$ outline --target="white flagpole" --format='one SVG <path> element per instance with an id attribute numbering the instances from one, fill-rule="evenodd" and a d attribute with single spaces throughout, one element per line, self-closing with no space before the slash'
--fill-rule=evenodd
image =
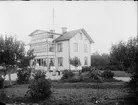
<path id="1" fill-rule="evenodd" d="M 55 13 L 54 8 L 54 4 L 53 7 L 53 27 L 52 27 L 54 31 L 54 11 Z"/>

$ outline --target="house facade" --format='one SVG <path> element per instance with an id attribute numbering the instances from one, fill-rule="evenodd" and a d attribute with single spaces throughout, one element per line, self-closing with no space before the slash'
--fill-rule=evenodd
<path id="1" fill-rule="evenodd" d="M 86 31 L 84 30 L 86 29 L 80 29 L 71 31 L 67 31 L 67 28 L 65 27 L 62 28 L 62 32 L 61 34 L 57 33 L 53 30 L 48 31 L 38 30 L 35 31 L 29 35 L 31 39 L 30 45 L 30 49 L 33 49 L 34 51 L 35 58 L 31 63 L 31 65 L 37 69 L 41 69 L 46 70 L 46 71 L 50 69 L 50 67 L 54 67 L 56 70 L 61 71 L 67 69 L 71 70 L 75 70 L 75 68 L 69 63 L 69 59 L 72 58 L 77 57 L 80 59 L 81 65 L 76 69 L 80 70 L 82 66 L 90 66 L 91 62 L 90 58 L 91 52 L 91 45 L 93 42 L 93 41 Z"/>

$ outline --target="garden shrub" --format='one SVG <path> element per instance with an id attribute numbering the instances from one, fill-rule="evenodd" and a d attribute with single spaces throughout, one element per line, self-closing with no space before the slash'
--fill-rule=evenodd
<path id="1" fill-rule="evenodd" d="M 76 76 L 73 77 L 65 80 L 63 81 L 73 83 L 78 82 L 82 82 L 82 81 L 79 75 L 78 77 Z"/>
<path id="2" fill-rule="evenodd" d="M 0 88 L 1 90 L 4 86 L 4 77 L 3 79 L 1 75 L 0 78 Z"/>
<path id="3" fill-rule="evenodd" d="M 91 71 L 84 73 L 82 73 L 80 77 L 82 82 L 101 82 L 102 81 L 101 74 L 98 70 L 91 70 Z"/>
<path id="4" fill-rule="evenodd" d="M 101 75 L 104 79 L 112 79 L 114 77 L 114 73 L 108 70 L 104 71 Z"/>
<path id="5" fill-rule="evenodd" d="M 90 79 L 95 80 L 100 80 L 101 78 L 100 79 L 101 76 L 99 71 L 97 70 L 93 70 L 88 74 L 90 75 Z"/>
<path id="6" fill-rule="evenodd" d="M 46 72 L 39 70 L 35 71 L 34 71 L 32 75 L 32 76 L 34 80 L 38 80 L 40 78 L 44 78 L 44 80 L 46 76 Z"/>
<path id="7" fill-rule="evenodd" d="M 74 73 L 70 70 L 65 70 L 61 73 L 63 73 L 63 75 L 61 79 L 62 80 L 69 79 L 73 77 L 74 75 Z"/>
<path id="8" fill-rule="evenodd" d="M 37 71 L 36 73 L 35 71 L 34 78 L 34 79 L 28 88 L 29 90 L 28 89 L 27 93 L 32 101 L 36 101 L 45 100 L 47 98 L 49 98 L 52 92 L 51 91 L 51 85 L 50 81 L 46 80 L 44 74 L 45 76 L 45 73 L 41 71 Z"/>
<path id="9" fill-rule="evenodd" d="M 99 70 L 95 67 L 89 66 L 83 66 L 82 68 L 82 72 L 90 72 L 94 70 Z"/>
<path id="10" fill-rule="evenodd" d="M 20 84 L 30 83 L 29 82 L 31 74 L 31 69 L 27 68 L 23 68 L 23 69 L 18 71 L 17 74 L 18 79 L 17 77 L 17 83 Z"/>
<path id="11" fill-rule="evenodd" d="M 3 102 L 8 100 L 9 99 L 7 95 L 5 90 L 1 90 L 3 91 L 0 91 L 0 101 L 4 101 Z"/>
<path id="12" fill-rule="evenodd" d="M 138 96 L 137 98 L 138 90 L 138 80 L 137 82 L 138 74 L 136 73 L 131 76 L 131 80 L 129 81 L 127 87 L 128 85 L 128 90 L 129 94 L 126 98 L 125 96 L 125 100 L 129 103 L 133 103 L 131 102 L 136 103 L 138 103 Z"/>
<path id="13" fill-rule="evenodd" d="M 82 70 L 82 72 L 87 72 L 91 71 L 91 67 L 90 66 L 86 66 L 84 67 L 83 65 Z"/>

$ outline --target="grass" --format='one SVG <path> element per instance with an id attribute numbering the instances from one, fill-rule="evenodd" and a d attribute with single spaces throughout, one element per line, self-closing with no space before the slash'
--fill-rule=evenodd
<path id="1" fill-rule="evenodd" d="M 106 99 L 116 99 L 123 96 L 127 95 L 127 93 L 123 92 L 122 89 L 95 89 L 89 88 L 85 89 L 84 88 L 80 89 L 56 89 L 53 94 L 56 95 L 57 100 L 58 99 L 68 98 L 67 99 L 71 98 L 72 100 L 76 99 L 74 100 L 79 99 L 79 100 L 81 99 L 83 101 L 91 102 L 93 97 L 100 99 L 102 101 Z"/>
<path id="2" fill-rule="evenodd" d="M 69 89 L 79 89 L 77 90 L 82 89 L 121 89 L 125 88 L 125 84 L 127 83 L 123 82 L 112 82 L 108 83 L 110 82 L 100 83 L 80 83 L 82 82 L 78 83 L 65 83 L 53 82 L 52 85 L 53 89 L 57 90 L 59 89 L 63 90 L 62 89 L 64 90 Z M 23 85 L 15 85 L 11 87 L 5 89 L 5 90 L 8 94 L 10 96 L 14 95 L 17 96 L 24 96 L 24 95 L 28 89 L 29 84 L 25 84 Z"/>
<path id="3" fill-rule="evenodd" d="M 100 89 L 115 88 L 121 88 L 125 87 L 125 82 L 111 82 L 97 83 L 84 83 L 80 82 L 76 83 L 65 83 L 55 82 L 51 84 L 53 85 L 53 87 L 57 89 L 61 88 L 64 89 L 77 88 L 77 89 L 82 88 L 91 88 L 95 89 L 100 88 Z"/>
<path id="4" fill-rule="evenodd" d="M 100 87 L 94 87 L 98 85 L 95 83 L 58 83 L 54 82 L 53 84 L 52 82 L 53 87 L 52 89 L 53 93 L 50 99 L 51 100 L 53 100 L 50 104 L 46 104 L 47 101 L 43 102 L 46 103 L 43 105 L 94 105 L 95 99 L 99 99 L 102 104 L 100 105 L 104 105 L 106 103 L 114 100 L 114 102 L 121 100 L 124 96 L 128 95 L 127 90 L 128 89 L 124 88 L 125 83 L 123 82 L 117 83 L 113 82 L 109 83 L 98 83 Z M 28 86 L 27 84 L 25 85 L 14 85 L 14 86 L 10 88 L 6 88 L 5 90 L 8 96 L 11 97 L 23 97 L 28 89 L 29 84 Z M 110 104 L 113 105 L 115 104 Z"/>
<path id="5" fill-rule="evenodd" d="M 115 105 L 115 103 L 121 100 L 127 95 L 128 95 L 128 92 L 125 84 L 127 83 L 123 82 L 118 82 L 120 81 L 97 83 L 87 83 L 83 82 L 71 83 L 66 83 L 59 81 L 51 81 L 52 83 L 52 89 L 53 93 L 50 99 L 51 101 L 48 103 L 47 104 L 48 100 L 44 101 L 42 105 L 95 105 L 94 103 L 96 99 L 99 99 L 101 104 L 98 105 Z M 24 96 L 28 89 L 29 84 L 26 84 L 22 85 L 14 85 L 11 87 L 9 87 L 5 88 L 6 95 L 12 98 L 15 97 L 24 97 Z M 113 71 L 117 77 L 127 77 L 131 75 L 122 71 Z M 8 84 L 8 81 L 5 81 L 5 84 Z M 10 103 L 7 99 L 6 102 L 8 102 Z M 15 84 L 15 81 L 12 82 Z M 1 89 L 0 92 L 2 91 Z M 123 104 L 118 104 L 121 105 Z M 22 100 L 21 98 L 20 100 Z"/>
<path id="6" fill-rule="evenodd" d="M 124 71 L 113 71 L 116 77 L 130 77 L 131 75 L 131 74 Z"/>
<path id="7" fill-rule="evenodd" d="M 115 77 L 130 77 L 131 75 L 131 74 L 124 71 L 111 71 L 113 72 Z M 103 70 L 99 70 L 102 72 L 103 72 Z"/>

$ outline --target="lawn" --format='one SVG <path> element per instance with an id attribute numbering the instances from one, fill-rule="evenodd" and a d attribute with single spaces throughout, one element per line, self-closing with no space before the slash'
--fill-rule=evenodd
<path id="1" fill-rule="evenodd" d="M 131 74 L 124 71 L 111 71 L 114 73 L 114 77 L 130 77 L 131 75 Z M 103 70 L 99 70 L 102 71 L 103 73 Z"/>
<path id="2" fill-rule="evenodd" d="M 52 85 L 52 89 L 53 93 L 50 100 L 54 100 L 55 101 L 53 102 L 57 104 L 48 104 L 49 105 L 60 105 L 59 103 L 63 103 L 61 105 L 94 105 L 95 100 L 96 98 L 100 99 L 100 101 L 101 103 L 114 102 L 121 100 L 124 96 L 128 94 L 127 91 L 128 90 L 124 87 L 125 83 L 123 82 L 113 82 L 107 83 L 109 82 L 103 83 L 63 83 L 53 82 Z M 5 90 L 8 96 L 11 97 L 23 97 L 28 89 L 29 84 L 28 86 L 27 84 L 25 85 L 14 85 L 14 86 L 10 88 L 6 88 Z M 72 103 L 76 103 L 77 104 L 72 104 Z M 100 105 L 105 105 L 103 104 L 102 104 Z M 115 105 L 113 104 L 112 104 L 110 105 Z M 81 104 L 78 104 L 79 103 Z"/>
<path id="3" fill-rule="evenodd" d="M 96 99 L 99 99 L 101 104 L 97 104 L 100 105 L 116 105 L 115 103 L 123 100 L 123 99 L 128 93 L 126 86 L 126 82 L 116 81 L 112 82 L 92 83 L 82 82 L 70 83 L 59 81 L 51 81 L 52 83 L 52 87 L 51 89 L 53 93 L 52 94 L 51 98 L 49 100 L 51 101 L 45 101 L 38 104 L 44 103 L 42 105 L 96 105 L 94 104 Z M 15 98 L 24 97 L 24 96 L 28 89 L 29 84 L 25 84 L 23 85 L 15 85 L 11 86 L 13 87 L 5 88 L 6 95 L 12 98 L 15 97 Z M 116 77 L 130 77 L 130 74 L 120 71 L 112 71 L 114 72 Z M 5 84 L 8 84 L 8 81 L 5 81 Z M 7 100 L 6 100 L 7 103 L 12 103 Z M 13 81 L 13 85 L 15 83 L 15 81 Z M 124 104 L 120 104 L 118 105 L 122 105 Z M 1 89 L 0 92 L 2 91 Z M 47 103 L 48 102 L 50 103 Z"/>
<path id="4" fill-rule="evenodd" d="M 67 89 L 74 88 L 78 89 L 80 88 L 84 88 L 88 89 L 86 88 L 99 89 L 100 88 L 101 89 L 116 88 L 124 88 L 126 83 L 124 82 L 111 82 L 97 83 L 85 83 L 81 82 L 75 83 L 65 83 L 56 82 L 52 83 L 53 87 L 57 89 Z"/>
<path id="5" fill-rule="evenodd" d="M 52 94 L 57 97 L 55 98 L 59 100 L 65 100 L 63 99 L 70 100 L 73 102 L 79 101 L 81 103 L 85 103 L 85 105 L 92 105 L 90 104 L 94 103 L 95 100 L 94 99 L 96 98 L 100 100 L 102 104 L 104 101 L 115 100 L 120 99 L 126 95 L 127 95 L 127 92 L 123 91 L 121 90 L 123 89 L 94 89 L 90 88 L 84 89 L 86 88 L 82 88 L 78 89 L 55 89 L 54 93 Z"/>

